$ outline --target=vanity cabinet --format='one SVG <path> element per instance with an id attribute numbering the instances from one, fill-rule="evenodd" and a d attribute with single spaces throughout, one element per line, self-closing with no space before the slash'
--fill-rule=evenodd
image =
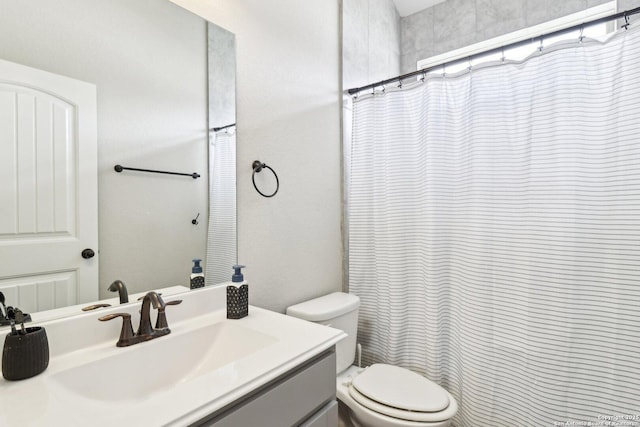
<path id="1" fill-rule="evenodd" d="M 237 427 L 281 427 L 292 426 L 315 427 L 336 427 L 338 422 L 338 413 L 336 399 L 336 361 L 334 347 L 291 370 L 248 395 L 193 424 L 190 426 Z"/>

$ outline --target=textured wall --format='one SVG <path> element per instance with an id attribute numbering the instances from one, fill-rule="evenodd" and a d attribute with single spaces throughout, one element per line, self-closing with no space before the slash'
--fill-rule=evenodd
<path id="1" fill-rule="evenodd" d="M 250 282 L 250 303 L 280 312 L 291 304 L 342 289 L 341 200 L 340 81 L 339 0 L 283 0 L 275 1 L 253 0 L 172 0 L 179 4 L 236 34 L 237 52 L 237 94 L 238 262 L 248 265 L 244 277 Z M 279 193 L 271 199 L 261 197 L 253 188 L 251 182 L 251 162 L 257 158 L 274 168 L 279 175 L 281 186 Z"/>
<path id="2" fill-rule="evenodd" d="M 415 71 L 417 61 L 429 57 L 554 19 L 610 1 L 605 0 L 448 0 L 445 2 L 403 18 L 401 22 L 401 65 L 402 73 Z M 619 0 L 619 10 L 627 10 L 640 4 L 639 0 Z"/>
<path id="3" fill-rule="evenodd" d="M 343 0 L 342 30 L 343 34 L 343 85 L 345 89 L 365 85 L 370 82 L 377 81 L 396 76 L 400 73 L 400 18 L 394 5 L 391 0 Z"/>

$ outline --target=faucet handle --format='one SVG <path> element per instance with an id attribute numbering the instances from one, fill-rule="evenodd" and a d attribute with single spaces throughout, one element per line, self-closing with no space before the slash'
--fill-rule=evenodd
<path id="1" fill-rule="evenodd" d="M 110 307 L 111 305 L 112 304 L 102 303 L 97 303 L 99 304 L 95 304 L 87 306 L 82 308 L 82 311 L 89 311 L 104 307 Z"/>
<path id="2" fill-rule="evenodd" d="M 134 336 L 131 320 L 131 315 L 128 313 L 114 313 L 103 316 L 98 319 L 101 321 L 108 321 L 114 319 L 118 317 L 122 317 L 123 321 L 119 339 L 116 345 L 119 347 L 125 347 L 134 344 L 133 340 Z"/>
<path id="3" fill-rule="evenodd" d="M 163 307 L 159 308 L 158 309 L 157 319 L 156 322 L 155 329 L 161 329 L 159 330 L 168 329 L 168 324 L 166 318 L 165 310 L 166 306 L 173 305 L 178 305 L 183 301 L 181 300 L 172 300 L 174 301 L 169 301 L 165 303 Z"/>
<path id="4" fill-rule="evenodd" d="M 144 299 L 145 295 L 138 297 L 137 301 L 142 301 Z M 162 296 L 162 293 L 157 293 L 157 294 L 159 297 Z"/>

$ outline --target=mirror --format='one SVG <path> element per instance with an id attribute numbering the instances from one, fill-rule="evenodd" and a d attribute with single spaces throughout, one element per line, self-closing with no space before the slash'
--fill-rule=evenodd
<path id="1" fill-rule="evenodd" d="M 236 180 L 236 120 L 235 107 L 236 103 L 235 78 L 236 51 L 234 34 L 216 25 L 208 23 L 209 123 L 210 129 L 209 152 L 209 174 L 210 178 L 209 199 L 209 241 L 213 243 L 207 246 L 207 264 L 205 278 L 208 285 L 230 281 L 230 267 L 237 263 Z"/>
<path id="2" fill-rule="evenodd" d="M 79 263 L 98 265 L 99 276 L 94 299 L 116 298 L 117 294 L 106 291 L 114 280 L 125 281 L 130 295 L 150 290 L 178 286 L 188 287 L 193 257 L 204 259 L 207 285 L 229 280 L 236 257 L 235 158 L 235 126 L 216 132 L 209 129 L 235 124 L 235 42 L 232 34 L 166 0 L 29 0 L 0 0 L 0 59 L 95 85 L 97 104 L 97 168 L 98 240 L 94 258 Z M 22 275 L 13 274 L 0 268 L 0 287 L 10 304 L 19 306 L 24 312 L 34 312 L 88 301 L 76 301 L 77 290 L 87 284 L 75 279 L 68 280 L 56 267 L 48 267 L 38 273 L 47 280 L 34 280 L 18 290 Z M 6 264 L 7 242 L 17 237 L 26 242 L 34 233 L 7 232 L 0 223 L 0 265 Z M 113 167 L 118 164 L 126 167 L 200 174 L 201 178 L 130 171 L 116 172 Z M 24 259 L 24 264 L 36 266 L 44 256 Z M 0 203 L 10 206 L 7 193 L 2 191 Z M 49 232 L 51 238 L 60 238 L 60 233 Z M 64 288 L 56 287 L 58 283 L 71 283 Z"/>

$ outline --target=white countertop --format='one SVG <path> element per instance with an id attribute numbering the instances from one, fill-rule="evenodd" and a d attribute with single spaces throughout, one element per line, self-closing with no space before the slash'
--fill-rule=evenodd
<path id="1" fill-rule="evenodd" d="M 114 297 L 97 301 L 69 306 L 39 312 L 31 313 L 32 322 L 39 324 L 43 322 L 75 315 L 83 313 L 82 308 L 96 304 L 108 304 L 112 306 L 116 306 L 120 305 L 117 292 Z M 155 290 L 165 298 L 169 296 L 189 291 L 189 287 L 178 285 Z M 139 297 L 144 296 L 147 292 L 140 292 L 130 295 L 129 296 L 129 303 L 134 303 Z M 95 310 L 102 310 L 106 308 L 101 307 Z M 4 326 L 1 328 L 9 328 L 8 326 Z"/>
<path id="2" fill-rule="evenodd" d="M 247 318 L 236 320 L 226 320 L 225 295 L 224 287 L 213 287 L 190 291 L 164 300 L 183 299 L 182 305 L 166 307 L 171 335 L 124 348 L 115 347 L 122 321 L 98 322 L 97 317 L 120 311 L 131 312 L 134 331 L 138 324 L 138 305 L 101 309 L 98 314 L 90 312 L 74 317 L 41 323 L 46 328 L 50 344 L 51 357 L 48 369 L 40 375 L 26 380 L 13 382 L 0 379 L 0 426 L 33 426 L 185 426 L 210 414 L 285 373 L 296 366 L 332 347 L 346 335 L 341 331 L 251 306 Z M 246 328 L 266 337 L 264 346 L 250 354 L 208 371 L 180 364 L 197 360 L 178 344 L 180 339 L 207 325 L 219 324 L 229 321 L 230 330 Z M 65 387 L 55 380 L 79 366 L 89 366 L 93 361 L 114 361 L 96 376 L 82 377 L 84 394 Z M 168 373 L 154 366 L 154 359 L 172 360 L 171 369 L 186 374 L 170 386 L 154 388 L 152 392 L 136 395 L 141 377 L 156 378 L 162 383 L 163 375 Z M 115 382 L 122 387 L 123 394 L 113 393 L 101 398 L 105 384 Z M 133 367 L 129 360 L 138 360 Z M 152 322 L 156 318 L 152 309 Z"/>

